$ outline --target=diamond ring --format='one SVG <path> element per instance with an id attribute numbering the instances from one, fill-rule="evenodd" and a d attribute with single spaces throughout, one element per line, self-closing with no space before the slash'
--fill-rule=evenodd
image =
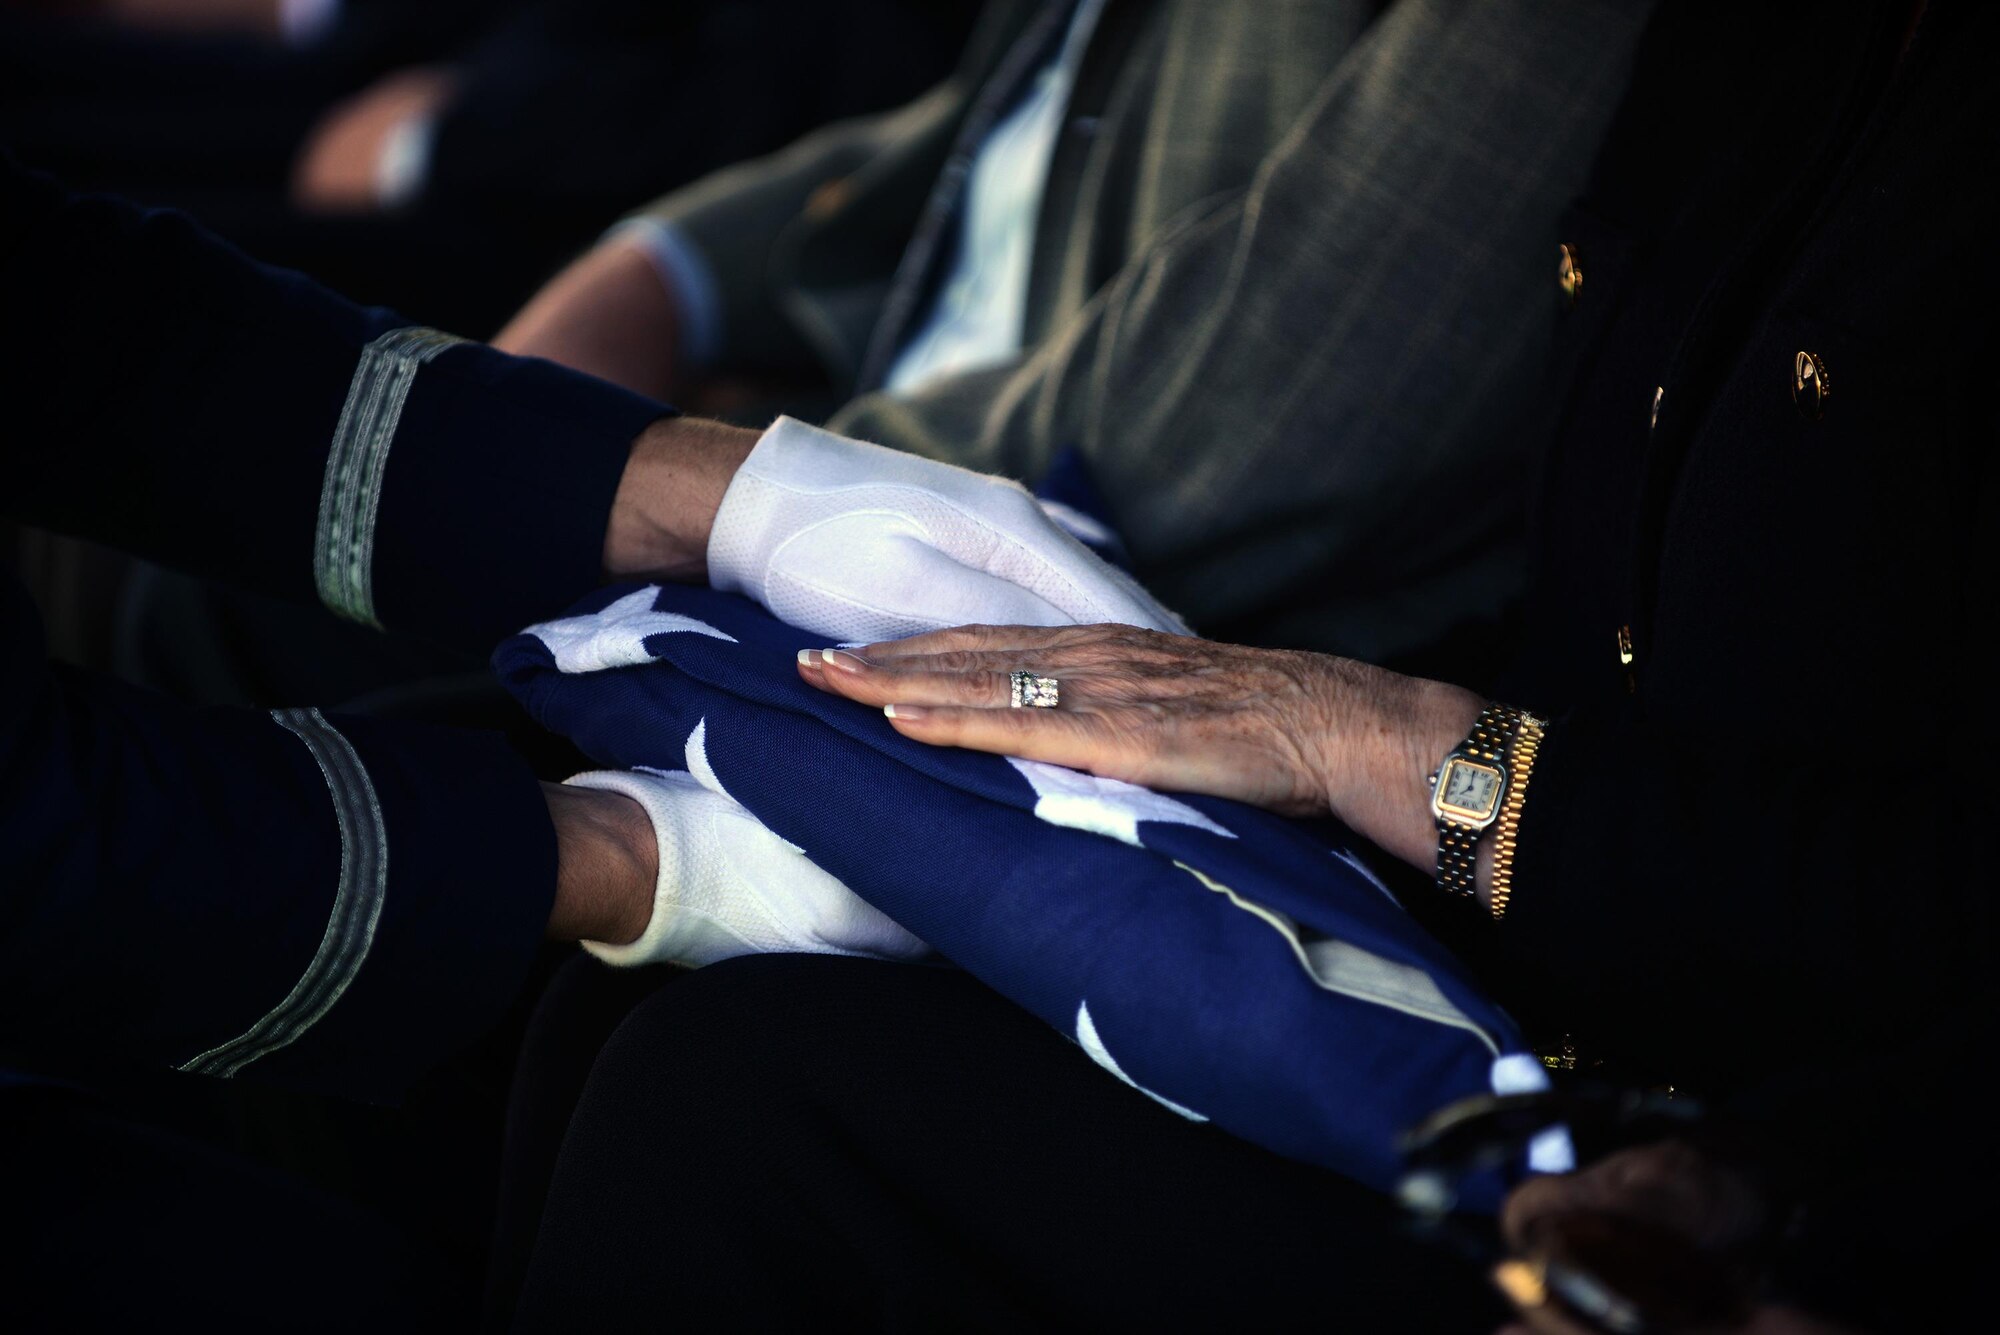
<path id="1" fill-rule="evenodd" d="M 1059 705 L 1060 684 L 1057 678 L 1037 675 L 1026 671 L 1016 671 L 1010 674 L 1011 688 L 1011 706 L 1015 708 L 1055 708 Z"/>

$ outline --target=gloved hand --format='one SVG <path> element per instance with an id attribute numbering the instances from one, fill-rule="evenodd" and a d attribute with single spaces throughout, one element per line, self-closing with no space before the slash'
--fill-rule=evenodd
<path id="1" fill-rule="evenodd" d="M 789 623 L 843 642 L 872 642 L 973 623 L 1048 626 L 1113 622 L 1187 635 L 1188 627 L 1132 579 L 1085 548 L 1016 483 L 850 439 L 782 417 L 763 436 L 730 483 L 715 520 L 706 555 L 712 586 L 748 595 Z"/>
<path id="2" fill-rule="evenodd" d="M 569 785 L 618 792 L 637 801 L 650 817 L 659 852 L 652 918 L 639 938 L 628 944 L 582 943 L 596 957 L 618 967 L 665 962 L 697 967 L 739 955 L 780 952 L 855 955 L 888 960 L 915 960 L 930 948 L 807 859 L 801 851 L 774 834 L 723 791 L 686 772 L 593 771 L 571 777 Z"/>

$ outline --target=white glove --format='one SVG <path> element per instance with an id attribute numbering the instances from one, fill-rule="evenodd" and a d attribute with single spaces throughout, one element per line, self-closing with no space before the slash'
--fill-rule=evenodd
<path id="1" fill-rule="evenodd" d="M 725 794 L 707 788 L 691 774 L 594 771 L 569 778 L 570 785 L 618 792 L 639 802 L 651 820 L 658 846 L 659 870 L 651 919 L 639 939 L 623 946 L 584 941 L 585 948 L 604 962 L 621 967 L 669 961 L 694 968 L 739 955 L 782 952 L 851 955 L 905 961 L 929 954 L 927 946 L 818 867 Z"/>
<path id="2" fill-rule="evenodd" d="M 789 623 L 841 642 L 871 642 L 966 624 L 1059 625 L 1115 622 L 1187 635 L 1187 626 L 1128 575 L 1102 560 L 1067 533 L 1020 484 L 846 438 L 783 416 L 766 431 L 730 484 L 716 518 L 707 552 L 710 581 L 715 588 L 747 594 Z"/>

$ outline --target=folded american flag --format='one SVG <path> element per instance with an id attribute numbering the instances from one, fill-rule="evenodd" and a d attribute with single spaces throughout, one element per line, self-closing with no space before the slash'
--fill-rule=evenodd
<path id="1" fill-rule="evenodd" d="M 916 743 L 897 734 L 876 710 L 812 689 L 796 675 L 795 654 L 827 639 L 784 624 L 748 600 L 704 588 L 626 585 L 596 591 L 562 618 L 507 640 L 494 656 L 499 675 L 538 720 L 608 767 L 689 770 L 709 776 L 774 832 L 954 962 L 1068 1035 L 1110 1072 L 1176 1112 L 1387 1190 L 1397 1181 L 1396 1135 L 1449 1100 L 1540 1087 L 1545 1077 L 1514 1026 L 1348 849 L 1288 820 L 1229 800 L 1163 794 L 1053 766 Z M 1465 1204 L 1493 1204 L 1499 1183 L 1475 1186 Z"/>

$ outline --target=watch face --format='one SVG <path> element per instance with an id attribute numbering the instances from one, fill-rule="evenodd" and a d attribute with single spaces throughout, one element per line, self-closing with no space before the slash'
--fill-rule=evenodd
<path id="1" fill-rule="evenodd" d="M 1454 757 L 1447 763 L 1439 790 L 1438 805 L 1448 814 L 1478 821 L 1487 819 L 1495 813 L 1501 792 L 1501 773 L 1497 769 Z"/>

